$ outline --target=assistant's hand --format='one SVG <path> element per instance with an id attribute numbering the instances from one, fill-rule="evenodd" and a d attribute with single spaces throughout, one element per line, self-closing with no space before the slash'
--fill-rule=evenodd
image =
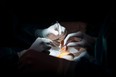
<path id="1" fill-rule="evenodd" d="M 52 40 L 46 38 L 42 38 L 38 37 L 30 47 L 29 49 L 34 50 L 39 52 L 48 51 L 52 46 L 53 45 Z"/>
<path id="2" fill-rule="evenodd" d="M 66 27 L 61 26 L 58 22 L 54 24 L 47 28 L 42 31 L 42 35 L 46 38 L 48 38 L 52 40 L 55 40 L 59 38 L 64 34 L 66 29 L 64 28 Z"/>
<path id="3" fill-rule="evenodd" d="M 68 34 L 66 38 L 64 40 L 64 45 L 68 46 L 69 47 L 87 47 L 93 45 L 91 44 L 95 42 L 95 39 L 92 37 L 80 31 L 79 32 L 73 33 Z"/>

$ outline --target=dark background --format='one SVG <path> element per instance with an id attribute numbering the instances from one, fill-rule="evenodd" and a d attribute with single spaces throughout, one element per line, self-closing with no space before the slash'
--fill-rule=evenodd
<path id="1" fill-rule="evenodd" d="M 20 48 L 24 48 L 24 49 L 29 47 L 33 41 L 34 40 L 33 37 L 29 36 L 27 36 L 23 31 L 22 32 L 23 28 L 34 25 L 34 26 L 36 25 L 41 29 L 48 27 L 48 26 L 57 21 L 61 22 L 62 21 L 82 21 L 88 23 L 88 34 L 93 32 L 94 36 L 98 36 L 98 34 L 100 31 L 100 27 L 103 25 L 110 27 L 107 33 L 108 33 L 107 38 L 108 36 L 108 49 L 107 56 L 104 60 L 107 58 L 108 61 L 107 61 L 110 67 L 113 68 L 114 59 L 112 54 L 114 53 L 113 50 L 114 52 L 115 45 L 112 44 L 116 44 L 114 42 L 114 35 L 115 31 L 114 24 L 115 22 L 113 18 L 114 16 L 114 2 L 113 0 L 99 1 L 100 0 L 94 1 L 75 1 L 77 2 L 69 1 L 56 1 L 52 2 L 42 1 L 44 2 L 30 0 L 26 1 L 17 1 L 19 0 L 14 1 L 10 0 L 12 1 L 2 0 L 4 1 L 0 1 L 0 47 L 7 47 L 11 48 L 13 47 Z M 102 57 L 104 57 L 103 55 Z M 99 46 L 98 47 L 99 49 Z"/>
<path id="2" fill-rule="evenodd" d="M 95 32 L 97 36 L 97 34 L 101 25 L 102 24 L 103 24 L 107 16 L 112 15 L 113 11 L 114 10 L 110 10 L 114 7 L 114 3 L 112 0 L 106 1 L 75 1 L 77 2 L 71 1 L 63 1 L 65 2 L 59 1 L 52 2 L 42 1 L 31 1 L 33 0 L 27 1 L 12 1 L 2 0 L 4 1 L 0 1 L 0 13 L 1 11 L 0 18 L 0 36 L 1 34 L 0 46 L 17 47 L 22 46 L 23 43 L 16 38 L 16 35 L 17 37 L 19 33 L 21 35 L 20 31 L 21 31 L 23 27 L 28 26 L 23 24 L 33 25 L 37 25 L 39 24 L 38 28 L 45 28 L 52 24 L 53 23 L 57 21 L 61 22 L 62 21 L 83 21 L 87 23 L 88 23 L 90 28 L 88 28 L 90 32 Z"/>

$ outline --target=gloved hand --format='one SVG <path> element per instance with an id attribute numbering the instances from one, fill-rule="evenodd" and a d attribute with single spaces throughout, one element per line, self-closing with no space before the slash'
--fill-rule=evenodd
<path id="1" fill-rule="evenodd" d="M 84 33 L 79 31 L 80 32 L 72 33 L 68 34 L 64 40 L 64 45 L 68 46 L 69 47 L 85 47 L 85 48 L 92 45 L 95 41 L 95 39 L 88 35 Z"/>
<path id="2" fill-rule="evenodd" d="M 55 40 L 62 36 L 63 33 L 64 35 L 65 31 L 65 27 L 61 26 L 58 22 L 54 24 L 47 28 L 42 31 L 42 36 L 43 34 L 44 38 L 48 38 L 52 40 Z"/>
<path id="3" fill-rule="evenodd" d="M 30 47 L 29 49 L 34 50 L 40 52 L 44 52 L 45 50 L 45 52 L 49 50 L 52 46 L 53 45 L 52 40 L 46 38 L 42 38 L 38 37 Z"/>
<path id="4" fill-rule="evenodd" d="M 22 55 L 30 50 L 39 52 L 43 52 L 49 54 L 50 52 L 49 51 L 53 45 L 54 45 L 52 40 L 45 38 L 41 38 L 39 36 L 29 48 L 18 53 L 18 56 L 21 57 Z"/>
<path id="5" fill-rule="evenodd" d="M 61 41 L 63 40 L 66 34 L 66 30 L 65 27 L 61 26 L 58 22 L 54 24 L 47 28 L 42 31 L 42 34 L 44 38 L 48 38 L 52 40 L 54 42 L 55 46 L 59 46 Z"/>

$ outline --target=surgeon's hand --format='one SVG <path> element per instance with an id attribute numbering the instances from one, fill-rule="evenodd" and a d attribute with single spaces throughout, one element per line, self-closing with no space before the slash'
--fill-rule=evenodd
<path id="1" fill-rule="evenodd" d="M 90 46 L 93 45 L 94 41 L 95 43 L 95 39 L 92 37 L 80 31 L 79 32 L 73 33 L 68 34 L 66 38 L 64 40 L 64 45 L 68 46 L 69 47 L 78 47 L 76 48 L 80 47 L 84 47 L 85 48 Z"/>
<path id="2" fill-rule="evenodd" d="M 30 47 L 29 49 L 34 50 L 40 52 L 45 52 L 43 51 L 47 52 L 45 51 L 49 52 L 48 51 L 52 46 L 53 45 L 52 40 L 46 38 L 42 38 L 38 37 Z"/>
<path id="3" fill-rule="evenodd" d="M 19 58 L 20 57 L 25 53 L 31 50 L 32 51 L 42 52 L 45 53 L 49 54 L 50 52 L 48 51 L 52 48 L 50 47 L 53 47 L 53 41 L 49 39 L 45 38 L 41 38 L 39 36 L 29 48 L 18 53 Z"/>
<path id="4" fill-rule="evenodd" d="M 58 22 L 54 24 L 47 28 L 42 31 L 42 34 L 44 38 L 48 38 L 52 40 L 53 42 L 54 40 L 54 44 L 57 46 L 59 46 L 60 43 L 64 38 L 66 34 L 66 30 L 65 27 L 61 26 Z"/>
<path id="5" fill-rule="evenodd" d="M 55 40 L 62 36 L 65 32 L 65 27 L 61 26 L 58 22 L 54 24 L 47 28 L 42 31 L 43 36 L 46 38 L 50 38 L 51 40 Z"/>

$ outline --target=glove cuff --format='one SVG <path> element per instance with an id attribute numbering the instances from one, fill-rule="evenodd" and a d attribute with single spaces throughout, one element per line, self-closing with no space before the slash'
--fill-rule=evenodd
<path id="1" fill-rule="evenodd" d="M 47 29 L 43 29 L 41 32 L 42 37 L 46 38 L 48 34 L 48 30 Z"/>
<path id="2" fill-rule="evenodd" d="M 35 31 L 35 36 L 38 37 L 43 37 L 43 30 L 38 29 L 38 30 Z"/>

